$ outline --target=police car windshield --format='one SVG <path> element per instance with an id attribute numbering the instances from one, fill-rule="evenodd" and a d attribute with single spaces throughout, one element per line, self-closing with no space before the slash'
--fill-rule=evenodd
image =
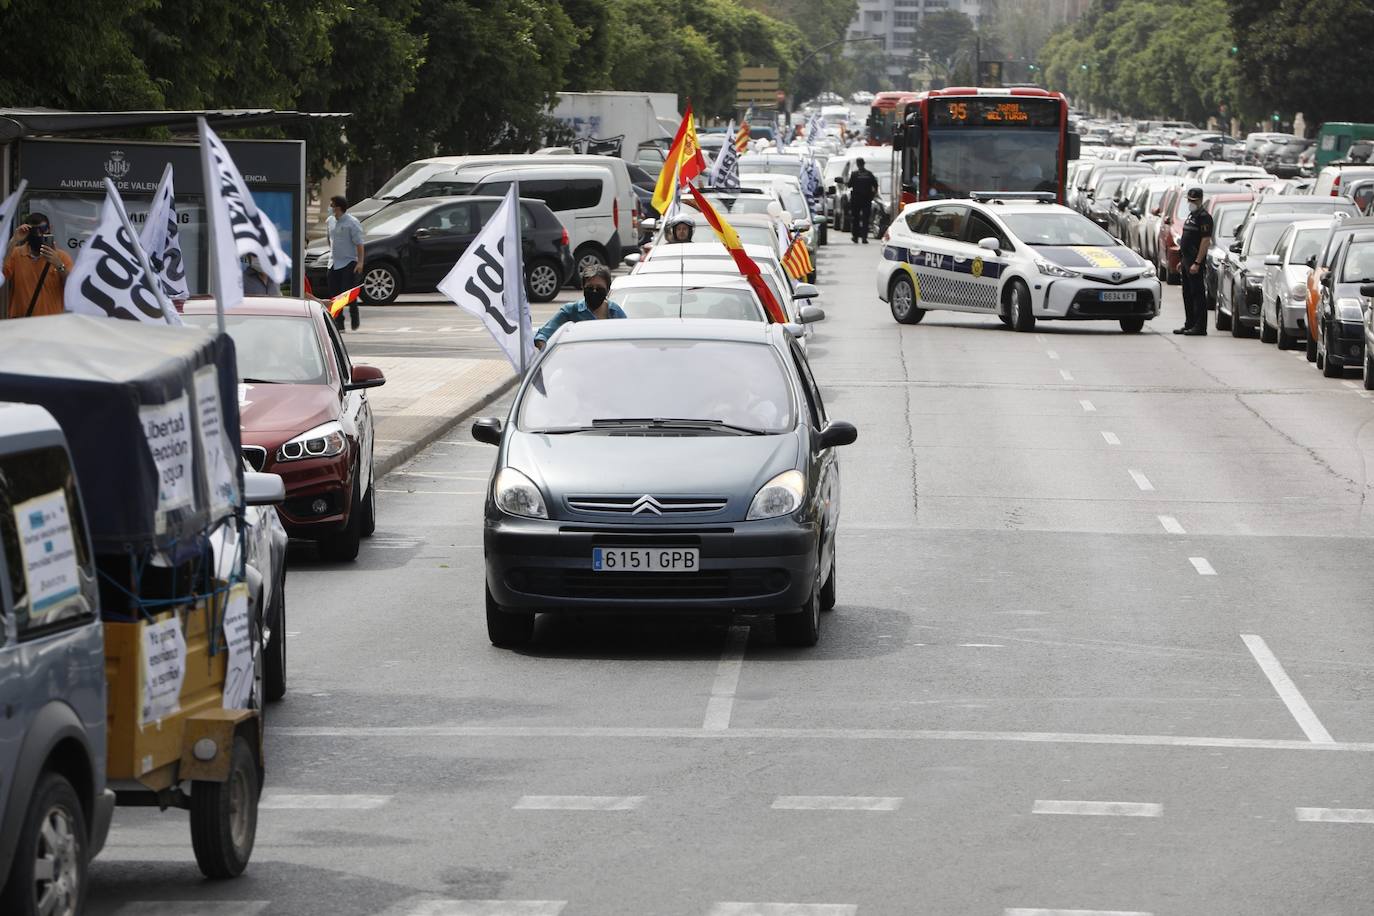
<path id="1" fill-rule="evenodd" d="M 1026 244 L 1034 246 L 1071 246 L 1080 245 L 1113 247 L 1119 245 L 1115 238 L 1084 217 L 1071 213 L 1020 212 L 998 215 L 1016 237 Z"/>

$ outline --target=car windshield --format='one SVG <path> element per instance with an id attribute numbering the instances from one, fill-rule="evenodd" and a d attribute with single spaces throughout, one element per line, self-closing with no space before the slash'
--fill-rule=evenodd
<path id="1" fill-rule="evenodd" d="M 1272 252 L 1280 236 L 1289 224 L 1281 221 L 1257 223 L 1251 229 L 1245 250 L 1246 254 L 1255 255 L 1267 254 Z"/>
<path id="2" fill-rule="evenodd" d="M 1044 213 L 1022 212 L 1001 215 L 1002 220 L 1016 237 L 1026 244 L 1034 246 L 1069 246 L 1080 245 L 1103 246 L 1117 246 L 1116 239 L 1088 219 L 1073 213 L 1055 212 Z"/>
<path id="3" fill-rule="evenodd" d="M 1013 132 L 1004 127 L 982 128 L 959 127 L 950 129 L 933 129 L 929 131 L 930 169 L 924 180 L 933 197 L 968 197 L 972 191 L 1056 191 L 1060 138 L 1057 130 L 1018 130 Z"/>
<path id="4" fill-rule="evenodd" d="M 1289 255 L 1289 262 L 1295 264 L 1303 264 L 1316 259 L 1329 233 L 1328 229 L 1322 228 L 1320 229 L 1309 229 L 1298 232 L 1291 247 Z"/>
<path id="5" fill-rule="evenodd" d="M 237 315 L 231 313 L 225 316 L 225 329 L 234 343 L 240 381 L 252 383 L 325 384 L 329 381 L 315 323 L 311 317 Z M 213 328 L 216 323 L 215 315 L 184 315 L 185 324 L 203 328 Z"/>
<path id="6" fill-rule="evenodd" d="M 1106 200 L 1115 197 L 1118 191 L 1126 179 L 1125 176 L 1114 176 L 1105 178 L 1101 181 L 1097 188 L 1095 195 L 1096 199 L 1101 200 Z"/>
<path id="7" fill-rule="evenodd" d="M 394 199 L 399 197 L 416 186 L 435 173 L 446 170 L 452 167 L 428 162 L 414 162 L 400 170 L 373 195 L 377 199 Z"/>
<path id="8" fill-rule="evenodd" d="M 429 197 L 462 196 L 471 194 L 478 184 L 475 180 L 459 178 L 458 173 L 451 172 L 433 175 L 416 186 L 400 194 L 398 200 L 408 200 Z"/>
<path id="9" fill-rule="evenodd" d="M 793 158 L 788 159 L 753 156 L 746 155 L 739 159 L 739 170 L 741 174 L 778 174 L 799 177 L 802 169 L 802 160 Z"/>
<path id="10" fill-rule="evenodd" d="M 751 293 L 745 290 L 704 287 L 682 287 L 675 284 L 670 286 L 633 289 L 615 293 L 613 297 L 629 318 L 654 318 L 673 317 L 760 321 L 763 316 Z"/>
<path id="11" fill-rule="evenodd" d="M 527 432 L 592 429 L 600 419 L 603 423 L 639 418 L 674 418 L 718 421 L 732 426 L 771 433 L 790 431 L 796 423 L 790 383 L 781 362 L 771 346 L 760 343 L 712 340 L 599 340 L 556 344 L 534 372 L 518 407 L 519 428 Z"/>
<path id="12" fill-rule="evenodd" d="M 1214 235 L 1218 238 L 1230 238 L 1234 236 L 1236 228 L 1240 225 L 1248 211 L 1248 204 L 1243 205 L 1222 207 L 1214 215 Z"/>
<path id="13" fill-rule="evenodd" d="M 1346 255 L 1341 275 L 1341 283 L 1369 283 L 1374 282 L 1374 241 L 1357 241 L 1352 243 Z"/>
<path id="14" fill-rule="evenodd" d="M 769 193 L 764 194 L 722 195 L 707 195 L 711 202 L 725 209 L 726 213 L 731 213 L 744 215 L 751 214 L 758 214 L 767 215 L 769 205 L 777 200 L 776 195 Z"/>
<path id="15" fill-rule="evenodd" d="M 427 202 L 423 203 L 406 201 L 390 205 L 361 221 L 361 226 L 365 236 L 389 236 L 401 232 L 435 204 Z"/>

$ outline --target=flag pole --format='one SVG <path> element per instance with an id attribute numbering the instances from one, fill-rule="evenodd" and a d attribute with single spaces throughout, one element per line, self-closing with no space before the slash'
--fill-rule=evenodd
<path id="1" fill-rule="evenodd" d="M 514 263 L 516 268 L 514 282 L 518 283 L 517 313 L 516 318 L 519 335 L 521 377 L 525 375 L 529 368 L 528 337 L 530 330 L 526 318 L 529 308 L 525 293 L 523 262 L 523 221 L 520 206 L 519 179 L 515 178 L 512 182 L 512 196 L 513 214 L 507 217 L 514 220 L 516 228 Z"/>
<path id="2" fill-rule="evenodd" d="M 205 135 L 208 124 L 203 117 L 197 118 L 202 174 L 204 185 L 207 223 L 209 282 L 208 287 L 216 302 L 217 329 L 220 335 L 225 334 L 224 300 L 225 296 L 224 280 L 218 268 L 217 223 L 214 202 L 214 191 L 212 182 L 216 180 L 217 173 L 212 167 L 209 148 Z"/>
<path id="3" fill-rule="evenodd" d="M 146 253 L 132 224 L 119 194 L 111 179 L 106 177 L 104 181 L 107 195 L 112 197 L 117 212 L 125 229 L 129 234 L 134 251 L 163 312 L 164 319 L 168 324 L 172 324 L 170 316 L 176 314 L 175 309 L 162 290 L 159 276 L 153 272 Z"/>

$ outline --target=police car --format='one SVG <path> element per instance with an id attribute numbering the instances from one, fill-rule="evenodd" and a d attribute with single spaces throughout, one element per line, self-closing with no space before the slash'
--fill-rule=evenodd
<path id="1" fill-rule="evenodd" d="M 907 206 L 889 228 L 876 278 L 879 297 L 889 303 L 893 317 L 900 323 L 915 324 L 931 309 L 995 315 L 1002 323 L 1019 331 L 1032 331 L 1037 320 L 1116 320 L 1126 333 L 1135 333 L 1160 312 L 1161 286 L 1150 264 L 1087 218 L 1054 202 L 1051 194 L 974 193 L 969 200 L 926 201 Z"/>

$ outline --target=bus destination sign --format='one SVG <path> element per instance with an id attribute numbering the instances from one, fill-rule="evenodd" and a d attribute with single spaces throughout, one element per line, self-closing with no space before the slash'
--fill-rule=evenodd
<path id="1" fill-rule="evenodd" d="M 1043 128 L 1058 128 L 1060 124 L 1060 103 L 1058 99 L 1044 98 L 1025 98 L 1015 99 L 979 97 L 932 99 L 929 104 L 929 122 L 931 127 L 969 127 L 992 126 Z"/>

